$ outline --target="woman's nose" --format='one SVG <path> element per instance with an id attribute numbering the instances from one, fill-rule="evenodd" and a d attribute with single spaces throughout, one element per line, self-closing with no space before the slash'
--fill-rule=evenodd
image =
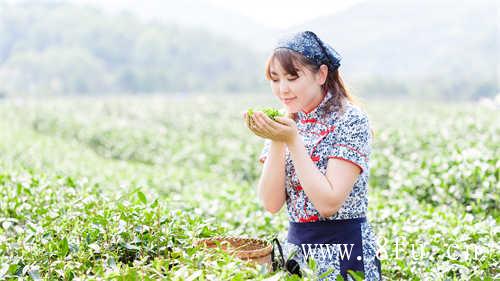
<path id="1" fill-rule="evenodd" d="M 280 91 L 281 93 L 285 93 L 289 91 L 289 86 L 287 81 L 282 81 L 284 80 L 280 81 Z"/>

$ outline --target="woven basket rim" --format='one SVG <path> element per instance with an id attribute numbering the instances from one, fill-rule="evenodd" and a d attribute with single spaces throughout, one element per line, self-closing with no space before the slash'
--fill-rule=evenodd
<path id="1" fill-rule="evenodd" d="M 215 237 L 203 238 L 196 240 L 195 245 L 199 245 L 204 244 L 206 247 L 208 243 L 214 243 L 217 241 L 221 242 L 223 241 L 227 241 L 232 244 L 234 244 L 230 242 L 238 242 L 245 241 L 249 243 L 253 243 L 258 244 L 263 246 L 257 249 L 251 250 L 229 250 L 230 253 L 235 253 L 238 257 L 243 258 L 258 258 L 266 256 L 271 254 L 272 248 L 273 248 L 271 243 L 264 239 L 256 238 L 245 237 L 227 236 L 217 236 Z"/>

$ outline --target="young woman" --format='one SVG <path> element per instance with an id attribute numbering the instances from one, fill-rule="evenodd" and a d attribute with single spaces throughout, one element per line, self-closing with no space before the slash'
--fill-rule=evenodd
<path id="1" fill-rule="evenodd" d="M 260 160 L 264 165 L 258 188 L 258 195 L 265 209 L 272 213 L 278 212 L 286 202 L 290 223 L 287 237 L 283 242 L 285 257 L 296 251 L 293 258 L 301 268 L 306 267 L 309 257 L 315 257 L 319 275 L 333 269 L 326 280 L 337 280 L 338 275 L 349 281 L 348 270 L 363 272 L 366 280 L 381 280 L 380 263 L 376 255 L 377 247 L 372 229 L 366 219 L 368 198 L 367 193 L 372 135 L 367 114 L 356 105 L 352 96 L 347 92 L 339 75 L 340 55 L 313 32 L 305 31 L 280 40 L 266 64 L 266 77 L 270 81 L 273 94 L 281 101 L 288 111 L 288 117 L 277 117 L 275 122 L 260 111 L 255 112 L 251 117 L 244 115 L 247 126 L 256 135 L 266 139 Z"/>

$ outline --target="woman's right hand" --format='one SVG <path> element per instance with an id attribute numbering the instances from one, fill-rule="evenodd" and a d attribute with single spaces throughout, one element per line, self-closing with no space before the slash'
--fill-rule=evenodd
<path id="1" fill-rule="evenodd" d="M 244 112 L 243 114 L 243 118 L 246 125 L 248 129 L 249 129 L 256 135 L 262 137 L 262 136 L 258 134 L 258 133 L 255 129 L 255 122 L 248 114 L 248 112 Z"/>

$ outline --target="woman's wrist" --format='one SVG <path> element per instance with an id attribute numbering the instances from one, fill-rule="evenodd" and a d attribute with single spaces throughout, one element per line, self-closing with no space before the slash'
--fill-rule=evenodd
<path id="1" fill-rule="evenodd" d="M 296 147 L 302 145 L 302 142 L 300 138 L 299 138 L 297 134 L 296 136 L 292 138 L 284 144 L 288 147 L 290 151 L 291 150 Z"/>
<path id="2" fill-rule="evenodd" d="M 274 147 L 278 148 L 283 149 L 286 147 L 286 143 L 284 142 L 272 140 L 271 142 L 271 146 Z"/>

